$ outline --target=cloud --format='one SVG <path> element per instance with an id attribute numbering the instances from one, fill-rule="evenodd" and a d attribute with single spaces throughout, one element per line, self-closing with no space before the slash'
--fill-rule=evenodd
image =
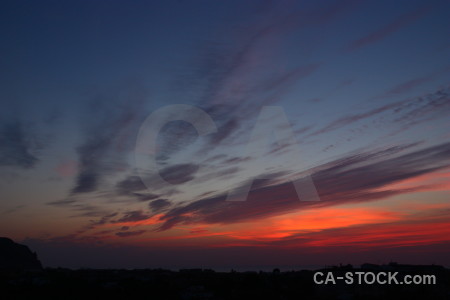
<path id="1" fill-rule="evenodd" d="M 90 223 L 87 227 L 83 229 L 83 231 L 94 228 L 95 226 L 104 224 L 109 219 L 118 214 L 109 212 L 104 209 L 94 205 L 84 203 L 80 201 L 80 199 L 69 197 L 69 198 L 53 201 L 48 202 L 45 204 L 52 206 L 70 209 L 68 210 L 72 211 L 76 213 L 70 217 L 101 217 L 100 221 L 90 221 Z"/>
<path id="2" fill-rule="evenodd" d="M 24 205 L 18 205 L 14 206 L 15 207 L 9 209 L 3 210 L 0 212 L 0 215 L 4 215 L 16 213 L 16 212 L 21 210 L 27 206 Z"/>
<path id="3" fill-rule="evenodd" d="M 39 160 L 36 155 L 39 148 L 29 129 L 28 130 L 21 121 L 15 120 L 17 121 L 3 122 L 0 123 L 0 166 L 12 166 L 26 169 L 34 167 Z"/>
<path id="4" fill-rule="evenodd" d="M 99 207 L 87 204 L 74 204 L 70 206 L 71 209 L 76 212 L 81 212 L 74 215 L 71 217 L 99 217 L 104 216 L 105 212 L 105 210 Z"/>
<path id="5" fill-rule="evenodd" d="M 194 174 L 198 171 L 199 167 L 198 165 L 190 163 L 186 164 L 179 164 L 167 167 L 159 171 L 160 176 L 165 180 L 171 184 L 179 184 L 184 183 L 191 180 L 195 178 Z"/>
<path id="6" fill-rule="evenodd" d="M 146 187 L 139 176 L 130 176 L 119 182 L 116 185 L 116 187 L 118 194 L 124 195 L 128 195 L 131 193 L 138 191 L 146 190 Z"/>
<path id="7" fill-rule="evenodd" d="M 169 159 L 171 155 L 175 154 L 182 149 L 184 149 L 194 142 L 195 142 L 198 137 L 196 129 L 189 123 L 182 120 L 172 121 L 164 125 L 161 129 L 158 135 L 157 144 L 159 148 L 155 159 L 159 162 L 163 162 Z"/>
<path id="8" fill-rule="evenodd" d="M 157 194 L 151 194 L 153 193 L 146 194 L 134 193 L 133 196 L 135 196 L 139 201 L 143 202 L 153 200 L 161 196 Z"/>
<path id="9" fill-rule="evenodd" d="M 166 199 L 156 199 L 158 200 L 151 201 L 149 204 L 149 208 L 154 212 L 158 212 L 165 208 L 168 208 L 171 204 L 171 202 Z"/>
<path id="10" fill-rule="evenodd" d="M 144 184 L 139 176 L 132 175 L 127 177 L 124 179 L 116 183 L 116 193 L 121 196 L 129 196 L 135 198 L 139 201 L 143 202 L 156 199 L 161 196 L 159 194 L 151 193 L 147 192 L 147 188 Z"/>
<path id="11" fill-rule="evenodd" d="M 163 223 L 158 230 L 167 230 L 178 224 L 212 223 L 232 223 L 264 218 L 286 212 L 300 209 L 304 207 L 335 205 L 344 203 L 372 201 L 404 193 L 409 193 L 420 189 L 421 187 L 398 189 L 389 189 L 388 186 L 397 182 L 437 171 L 450 165 L 450 143 L 443 144 L 405 154 L 399 155 L 404 152 L 418 146 L 418 143 L 414 143 L 372 152 L 356 154 L 322 165 L 314 170 L 312 176 L 320 197 L 321 202 L 300 202 L 292 184 L 288 182 L 268 186 L 264 185 L 251 191 L 246 202 L 225 202 L 225 195 L 216 196 L 199 200 L 183 205 L 179 205 L 166 212 L 160 219 Z"/>
<path id="12" fill-rule="evenodd" d="M 112 213 L 102 216 L 99 220 L 95 221 L 90 221 L 90 225 L 86 227 L 88 228 L 86 229 L 92 229 L 96 227 L 97 226 L 105 224 L 109 222 L 111 218 L 116 217 L 118 213 L 114 212 L 116 213 Z"/>
<path id="13" fill-rule="evenodd" d="M 75 199 L 71 199 L 70 198 L 66 199 L 58 200 L 55 201 L 47 202 L 47 205 L 58 206 L 69 206 L 77 202 Z"/>
<path id="14" fill-rule="evenodd" d="M 409 91 L 418 86 L 429 81 L 435 77 L 430 75 L 430 76 L 421 77 L 409 80 L 395 86 L 386 92 L 386 95 L 393 95 L 403 93 Z"/>
<path id="15" fill-rule="evenodd" d="M 312 136 L 325 133 L 332 131 L 361 120 L 369 118 L 381 113 L 400 107 L 401 103 L 393 103 L 387 104 L 381 107 L 373 109 L 369 111 L 362 113 L 349 115 L 338 119 L 332 122 L 328 125 L 316 131 L 309 134 L 308 136 Z"/>
<path id="16" fill-rule="evenodd" d="M 450 111 L 450 86 L 439 90 L 406 102 L 394 112 L 398 115 L 394 120 L 396 122 L 403 122 L 410 126 L 416 124 L 433 119 L 436 119 L 440 117 L 447 117 Z"/>
<path id="17" fill-rule="evenodd" d="M 116 90 L 109 93 L 100 93 L 91 100 L 86 112 L 83 116 L 82 122 L 84 126 L 84 139 L 80 145 L 76 148 L 79 157 L 78 164 L 78 173 L 75 184 L 72 190 L 72 194 L 86 193 L 95 191 L 100 185 L 105 174 L 113 174 L 123 167 L 125 163 L 124 158 L 126 151 L 132 150 L 134 135 L 144 116 L 142 106 L 147 95 L 146 91 L 139 83 L 133 83 L 120 86 Z"/>
<path id="18" fill-rule="evenodd" d="M 430 10 L 430 6 L 422 7 L 418 9 L 411 12 L 405 14 L 401 16 L 392 22 L 365 36 L 358 39 L 354 41 L 347 47 L 346 51 L 350 52 L 382 40 L 386 37 L 390 35 L 408 25 L 409 25 L 418 19 L 422 17 Z"/>
<path id="19" fill-rule="evenodd" d="M 197 179 L 198 182 L 207 182 L 207 181 L 212 179 L 216 181 L 218 180 L 222 180 L 231 178 L 237 176 L 237 173 L 243 169 L 240 168 L 235 166 L 233 167 L 229 167 L 223 166 L 225 167 L 217 168 L 213 168 L 213 170 L 208 172 L 205 172 L 200 176 Z"/>
<path id="20" fill-rule="evenodd" d="M 307 135 L 309 137 L 330 132 L 359 121 L 369 119 L 378 115 L 382 115 L 383 121 L 385 124 L 402 122 L 405 123 L 405 129 L 414 124 L 429 120 L 432 118 L 443 117 L 447 116 L 450 109 L 450 87 L 445 87 L 419 97 L 410 98 L 403 100 L 391 103 L 363 112 L 345 116 L 333 121 L 327 125 Z M 385 116 L 389 114 L 388 118 Z"/>
<path id="21" fill-rule="evenodd" d="M 119 237 L 128 237 L 133 236 L 140 235 L 146 232 L 146 230 L 140 230 L 136 231 L 124 231 L 118 232 L 115 234 Z"/>
<path id="22" fill-rule="evenodd" d="M 165 167 L 159 170 L 157 174 L 153 173 L 145 175 L 146 176 L 145 181 L 148 186 L 144 185 L 144 184 L 139 176 L 129 176 L 122 180 L 116 183 L 116 193 L 119 195 L 131 196 L 140 201 L 146 201 L 153 200 L 163 195 L 168 196 L 178 192 L 169 186 L 173 185 L 185 183 L 195 178 L 195 173 L 199 170 L 199 165 L 191 163 L 186 164 L 177 164 Z M 146 192 L 148 189 L 152 189 L 153 193 Z M 165 190 L 160 193 L 155 193 L 155 191 L 161 191 Z M 166 182 L 160 180 L 162 177 Z"/>
<path id="23" fill-rule="evenodd" d="M 211 134 L 210 139 L 210 144 L 212 145 L 216 145 L 223 141 L 223 140 L 229 136 L 238 128 L 239 124 L 239 122 L 237 118 L 230 118 L 221 126 L 219 126 L 218 131 L 217 133 Z"/>
<path id="24" fill-rule="evenodd" d="M 135 222 L 145 220 L 150 218 L 152 216 L 143 213 L 141 210 L 137 210 L 135 211 L 130 211 L 125 213 L 120 219 L 112 221 L 112 223 L 116 223 Z"/>
<path id="25" fill-rule="evenodd" d="M 374 98 L 390 97 L 388 96 L 391 96 L 396 95 L 407 92 L 414 89 L 415 88 L 440 76 L 441 76 L 450 71 L 450 67 L 449 66 L 445 66 L 445 67 L 438 70 L 428 75 L 417 78 L 414 78 L 401 83 L 396 85 L 390 89 L 380 96 Z"/>
<path id="26" fill-rule="evenodd" d="M 247 156 L 243 157 L 234 157 L 228 158 L 223 161 L 223 164 L 227 165 L 232 164 L 236 164 L 244 162 L 251 160 L 251 157 Z"/>
<path id="27" fill-rule="evenodd" d="M 205 138 L 210 142 L 205 144 L 202 154 L 207 153 L 212 147 L 226 141 L 230 144 L 242 136 L 242 132 L 250 132 L 246 121 L 256 116 L 262 106 L 272 104 L 282 99 L 282 95 L 301 80 L 313 74 L 319 67 L 320 63 L 307 61 L 299 65 L 292 65 L 292 62 L 277 61 L 273 58 L 279 57 L 279 50 L 285 39 L 289 39 L 291 34 L 300 28 L 307 26 L 314 26 L 329 23 L 352 7 L 356 1 L 343 1 L 339 3 L 311 8 L 307 11 L 303 8 L 299 9 L 296 5 L 291 3 L 292 7 L 287 14 L 284 6 L 280 11 L 274 10 L 266 11 L 267 17 L 243 25 L 243 30 L 238 31 L 234 30 L 227 35 L 226 32 L 221 38 L 221 42 L 210 41 L 200 49 L 199 59 L 192 71 L 183 77 L 189 78 L 185 85 L 191 92 L 194 86 L 199 86 L 200 99 L 197 104 L 210 114 L 220 130 L 216 133 Z M 190 140 L 190 129 L 186 129 L 188 138 L 182 137 L 178 147 L 171 150 L 177 151 L 184 148 L 185 143 L 184 139 Z"/>

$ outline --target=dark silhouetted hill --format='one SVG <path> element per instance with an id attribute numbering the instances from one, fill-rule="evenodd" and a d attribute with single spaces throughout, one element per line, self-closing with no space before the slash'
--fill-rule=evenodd
<path id="1" fill-rule="evenodd" d="M 0 270 L 41 270 L 42 268 L 41 262 L 38 259 L 36 253 L 31 252 L 27 246 L 16 243 L 12 240 L 4 237 L 0 237 Z"/>
<path id="2" fill-rule="evenodd" d="M 74 270 L 59 268 L 48 268 L 40 271 L 0 272 L 0 299 L 63 299 L 67 300 L 90 299 L 132 299 L 136 298 L 174 300 L 189 300 L 210 299 L 214 300 L 239 299 L 279 300 L 284 299 L 297 299 L 376 300 L 380 299 L 411 300 L 421 300 L 425 299 L 442 300 L 450 299 L 450 270 L 439 266 L 419 266 L 394 264 L 382 265 L 365 264 L 365 269 L 347 266 L 330 267 L 318 270 L 324 274 L 331 272 L 336 276 L 345 276 L 346 272 L 372 272 L 376 274 L 381 270 L 385 272 L 399 272 L 398 279 L 403 280 L 405 275 L 436 275 L 436 284 L 372 284 L 360 283 L 347 284 L 343 281 L 327 284 L 316 284 L 313 280 L 316 271 L 309 270 L 295 271 L 281 271 L 277 268 L 272 272 L 220 272 L 202 269 L 191 269 L 176 271 L 157 269 L 122 270 L 118 269 L 84 269 Z"/>

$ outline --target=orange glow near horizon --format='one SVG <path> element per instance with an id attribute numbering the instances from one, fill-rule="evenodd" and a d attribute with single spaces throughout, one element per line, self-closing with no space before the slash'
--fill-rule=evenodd
<path id="1" fill-rule="evenodd" d="M 275 216 L 241 222 L 220 224 L 210 224 L 202 222 L 180 223 L 167 230 L 158 231 L 159 226 L 163 224 L 164 212 L 143 220 L 123 222 L 111 222 L 97 225 L 78 234 L 79 242 L 88 241 L 94 237 L 106 243 L 115 244 L 126 244 L 142 247 L 179 247 L 183 246 L 212 248 L 241 246 L 262 247 L 268 246 L 314 248 L 326 249 L 332 247 L 350 246 L 356 249 L 425 245 L 450 241 L 450 220 L 448 216 L 450 204 L 447 200 L 450 172 L 448 170 L 406 180 L 384 187 L 383 190 L 407 189 L 424 186 L 413 192 L 391 197 L 378 201 L 344 204 L 303 209 Z M 185 217 L 192 217 L 192 220 L 201 220 L 201 216 L 191 212 Z M 130 235 L 119 236 L 115 233 L 125 226 L 124 233 L 129 231 Z"/>

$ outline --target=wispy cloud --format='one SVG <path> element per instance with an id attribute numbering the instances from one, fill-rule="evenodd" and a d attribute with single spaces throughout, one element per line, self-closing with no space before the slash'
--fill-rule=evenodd
<path id="1" fill-rule="evenodd" d="M 380 107 L 364 112 L 357 114 L 348 115 L 340 118 L 332 122 L 326 126 L 309 134 L 308 136 L 312 136 L 326 133 L 340 128 L 358 121 L 366 119 L 387 111 L 394 110 L 392 109 L 400 107 L 401 103 L 391 103 Z"/>
<path id="2" fill-rule="evenodd" d="M 125 237 L 135 236 L 140 235 L 146 232 L 145 230 L 139 230 L 137 231 L 123 231 L 115 233 L 116 235 L 116 236 L 124 238 Z"/>
<path id="3" fill-rule="evenodd" d="M 120 196 L 129 196 L 135 198 L 140 201 L 147 201 L 157 199 L 161 195 L 153 193 L 149 193 L 147 188 L 144 184 L 139 176 L 131 175 L 120 181 L 116 183 L 116 193 Z"/>
<path id="4" fill-rule="evenodd" d="M 374 31 L 365 36 L 358 39 L 354 41 L 347 47 L 346 51 L 350 52 L 366 46 L 380 41 L 390 35 L 411 24 L 428 13 L 432 7 L 426 6 L 407 13 L 399 17 L 395 20 L 390 23 L 385 25 L 377 30 Z"/>
<path id="5" fill-rule="evenodd" d="M 195 164 L 189 163 L 187 164 L 179 164 L 167 167 L 159 171 L 162 178 L 171 184 L 179 184 L 184 183 L 193 179 L 194 179 L 196 171 L 200 168 Z"/>
<path id="6" fill-rule="evenodd" d="M 292 8 L 287 14 L 285 9 L 264 11 L 267 16 L 249 24 L 238 24 L 244 29 L 227 34 L 224 38 L 230 41 L 225 44 L 213 41 L 200 48 L 200 58 L 190 73 L 184 77 L 189 78 L 189 82 L 185 84 L 190 90 L 196 85 L 202 98 L 196 103 L 208 112 L 216 123 L 218 128 L 218 132 L 207 137 L 208 142 L 204 146 L 203 154 L 208 152 L 211 147 L 220 144 L 231 144 L 241 137 L 243 132 L 249 132 L 247 121 L 256 117 L 262 106 L 273 104 L 281 100 L 283 95 L 300 82 L 313 75 L 321 66 L 320 62 L 308 61 L 295 64 L 279 61 L 279 51 L 284 41 L 290 38 L 290 34 L 304 27 L 321 25 L 329 23 L 343 15 L 354 7 L 357 1 L 344 1 L 324 6 L 310 8 L 306 11 L 291 4 Z M 191 140 L 192 128 L 186 127 L 185 132 L 178 141 L 180 146 L 169 154 L 184 148 L 183 146 Z"/>
<path id="7" fill-rule="evenodd" d="M 164 209 L 169 208 L 167 207 L 171 206 L 171 202 L 169 200 L 165 199 L 156 199 L 158 200 L 154 200 L 149 203 L 149 208 L 154 212 L 159 212 Z"/>
<path id="8" fill-rule="evenodd" d="M 138 84 L 132 84 L 118 89 L 123 93 L 106 94 L 102 94 L 94 98 L 91 102 L 86 115 L 83 120 L 85 127 L 83 143 L 76 149 L 79 157 L 78 167 L 79 171 L 76 180 L 75 185 L 72 190 L 72 194 L 86 193 L 94 191 L 100 186 L 104 173 L 114 173 L 116 168 L 123 162 L 123 157 L 127 150 L 131 149 L 134 136 L 139 124 L 142 120 L 144 111 L 142 107 L 147 94 L 144 88 Z M 118 97 L 118 95 L 127 95 L 124 97 Z"/>
<path id="9" fill-rule="evenodd" d="M 13 166 L 21 168 L 31 168 L 35 166 L 39 160 L 37 156 L 37 152 L 40 147 L 34 137 L 30 128 L 26 128 L 25 124 L 18 120 L 10 121 L 0 122 L 0 166 Z"/>
<path id="10" fill-rule="evenodd" d="M 389 103 L 376 108 L 359 113 L 351 114 L 340 118 L 331 122 L 325 126 L 307 135 L 309 137 L 334 131 L 357 122 L 367 120 L 374 117 L 383 118 L 383 122 L 392 124 L 400 122 L 403 122 L 406 128 L 414 123 L 415 124 L 428 120 L 431 118 L 444 117 L 450 108 L 450 87 L 445 87 L 436 91 L 420 96 Z"/>
<path id="11" fill-rule="evenodd" d="M 231 223 L 267 217 L 299 209 L 303 207 L 336 205 L 342 203 L 371 201 L 420 190 L 420 185 L 413 189 L 382 189 L 393 183 L 436 171 L 450 165 L 450 144 L 443 144 L 401 155 L 397 154 L 417 146 L 419 144 L 413 144 L 389 148 L 381 151 L 357 154 L 320 166 L 313 172 L 312 177 L 322 201 L 313 203 L 309 202 L 299 202 L 295 190 L 290 182 L 255 189 L 250 193 L 247 201 L 238 203 L 232 203 L 225 201 L 225 196 L 219 196 L 208 198 L 177 206 L 171 209 L 160 218 L 163 222 L 159 230 L 166 230 L 178 224 L 213 223 Z"/>
<path id="12" fill-rule="evenodd" d="M 125 213 L 122 217 L 118 219 L 113 221 L 113 223 L 118 223 L 135 222 L 145 220 L 150 218 L 151 216 L 147 214 L 140 210 L 135 210 L 137 211 L 130 211 Z"/>
<path id="13" fill-rule="evenodd" d="M 394 96 L 408 92 L 416 88 L 441 76 L 450 71 L 450 66 L 446 66 L 430 74 L 416 78 L 411 79 L 400 83 L 394 86 L 385 92 L 381 95 L 374 98 L 378 98 Z"/>

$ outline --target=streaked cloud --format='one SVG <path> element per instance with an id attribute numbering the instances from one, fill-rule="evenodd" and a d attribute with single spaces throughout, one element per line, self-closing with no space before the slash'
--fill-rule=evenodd
<path id="1" fill-rule="evenodd" d="M 26 169 L 34 167 L 38 162 L 37 152 L 40 147 L 34 137 L 30 128 L 26 128 L 25 124 L 22 121 L 17 120 L 13 121 L 0 121 L 0 166 L 12 166 Z"/>

